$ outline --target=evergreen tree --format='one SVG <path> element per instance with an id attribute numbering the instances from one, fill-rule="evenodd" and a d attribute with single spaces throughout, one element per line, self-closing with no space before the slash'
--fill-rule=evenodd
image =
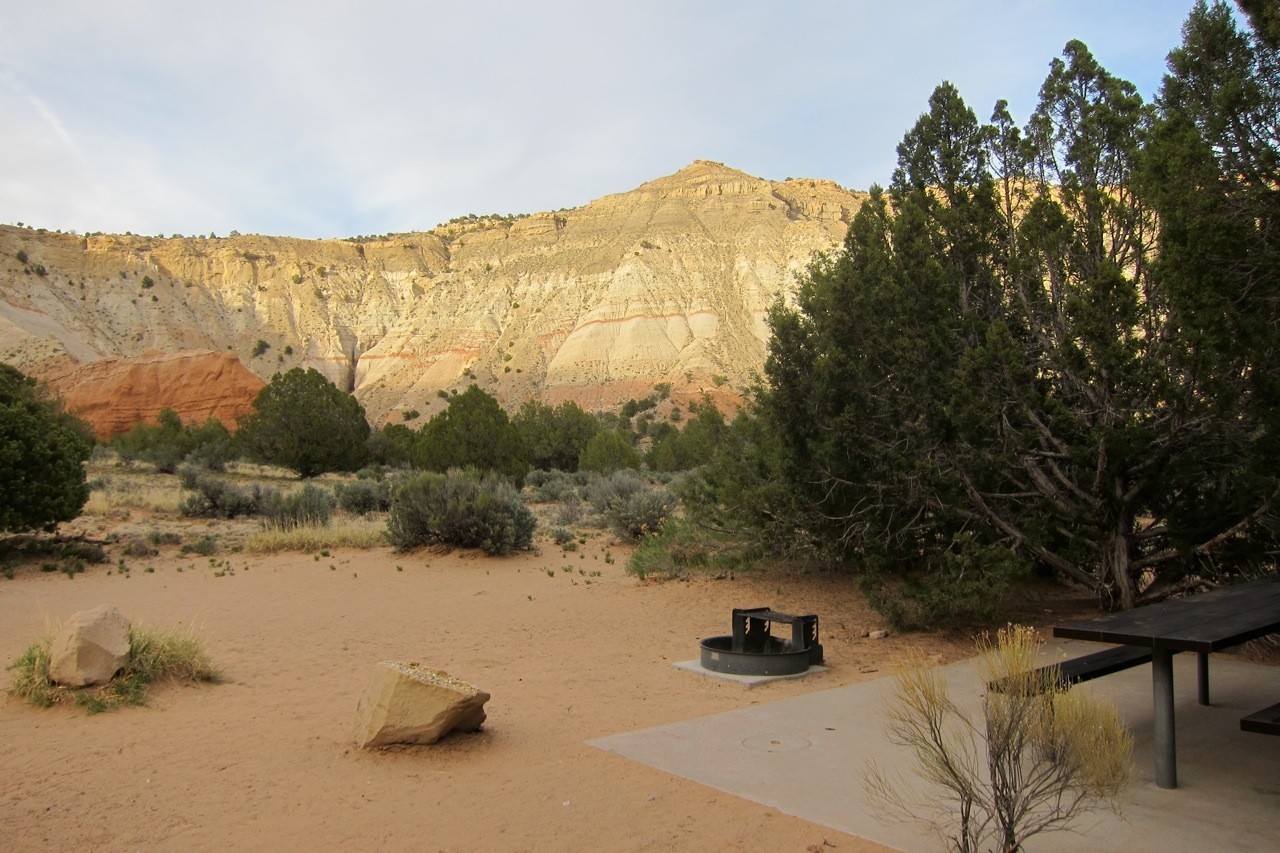
<path id="1" fill-rule="evenodd" d="M 587 443 L 600 428 L 599 422 L 574 402 L 567 401 L 554 408 L 535 400 L 528 400 L 511 420 L 518 432 L 529 463 L 534 469 L 547 470 L 576 471 L 580 454 Z"/>
<path id="2" fill-rule="evenodd" d="M 83 465 L 94 444 L 87 424 L 63 411 L 59 401 L 47 396 L 35 382 L 8 365 L 0 364 L 0 484 L 0 531 L 23 532 L 36 529 L 51 531 L 61 522 L 76 518 L 90 495 Z"/>
<path id="3" fill-rule="evenodd" d="M 1200 6 L 1187 27 L 1188 47 L 1213 39 L 1221 68 L 1202 60 L 1188 91 L 1220 101 L 1209 81 L 1237 72 L 1228 114 L 1220 103 L 1180 117 L 1172 112 L 1185 53 L 1175 53 L 1156 134 L 1165 144 L 1146 146 L 1155 115 L 1130 84 L 1112 76 L 1076 41 L 1053 63 L 1026 131 L 1018 131 L 1001 102 L 989 125 L 981 125 L 948 83 L 935 90 L 929 110 L 903 140 L 890 192 L 874 191 L 852 223 L 844 249 L 814 265 L 800 287 L 795 310 L 776 307 L 762 410 L 781 443 L 781 469 L 793 492 L 813 509 L 812 528 L 830 551 L 898 572 L 924 570 L 933 584 L 987 582 L 994 591 L 1021 553 L 1093 589 L 1107 605 L 1126 608 L 1176 590 L 1188 577 L 1264 563 L 1274 544 L 1275 430 L 1267 422 L 1275 353 L 1273 238 L 1275 187 L 1275 92 L 1257 46 L 1227 31 L 1230 15 Z M 1222 141 L 1192 144 L 1216 125 L 1218 115 L 1242 115 L 1255 131 L 1270 119 L 1270 142 L 1239 158 Z M 1257 309 L 1224 332 L 1214 325 L 1227 303 L 1259 295 Z M 1196 186 L 1215 188 L 1205 199 Z"/>
<path id="4" fill-rule="evenodd" d="M 522 481 L 529 468 L 519 435 L 506 413 L 496 399 L 474 384 L 465 391 L 450 398 L 447 408 L 424 425 L 414 446 L 412 460 L 415 467 L 443 472 L 453 468 L 475 468 L 498 472 L 518 482 Z"/>
<path id="5" fill-rule="evenodd" d="M 291 469 L 305 479 L 329 471 L 348 471 L 358 469 L 368 461 L 370 428 L 363 408 L 353 396 L 340 390 L 313 368 L 295 368 L 276 376 L 259 392 L 254 405 L 255 411 L 241 419 L 237 440 L 250 455 L 261 461 Z"/>
<path id="6" fill-rule="evenodd" d="M 608 472 L 624 469 L 638 470 L 641 463 L 640 456 L 633 446 L 627 434 L 616 430 L 601 430 L 590 439 L 582 451 L 578 463 L 578 468 L 583 471 Z"/>

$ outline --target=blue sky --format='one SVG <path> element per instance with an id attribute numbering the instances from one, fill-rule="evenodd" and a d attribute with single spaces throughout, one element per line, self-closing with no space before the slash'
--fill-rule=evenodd
<path id="1" fill-rule="evenodd" d="M 925 0 L 893 4 L 876 0 L 569 2 L 224 2 L 182 3 L 129 0 L 107 3 L 0 0 L 0 220 L 52 228 L 144 233 L 258 233 L 329 237 L 426 229 L 461 213 L 537 212 L 576 205 L 675 171 L 695 159 L 713 159 L 763 178 L 820 177 L 861 189 L 890 176 L 896 143 L 923 110 L 934 85 L 949 78 L 982 119 L 1002 96 L 1025 121 L 1050 62 L 1072 37 L 1084 41 L 1108 70 L 1153 95 L 1194 0 Z"/>

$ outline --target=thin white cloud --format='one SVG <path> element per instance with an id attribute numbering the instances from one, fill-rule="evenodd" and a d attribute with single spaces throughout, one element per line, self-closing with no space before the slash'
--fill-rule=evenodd
<path id="1" fill-rule="evenodd" d="M 326 237 L 427 227 L 466 212 L 531 211 L 576 205 L 675 170 L 696 158 L 716 159 L 765 177 L 824 176 L 858 188 L 889 177 L 896 143 L 942 78 L 953 80 L 981 117 L 1003 96 L 1025 117 L 1050 60 L 1071 37 L 1084 39 L 1107 67 L 1152 93 L 1191 1 L 1032 0 L 995 4 L 973 0 L 937 0 L 893 7 L 869 0 L 815 0 L 801 4 L 654 0 L 640 5 L 591 2 L 363 3 L 230 2 L 194 5 L 145 0 L 108 4 L 50 0 L 9 10 L 0 38 L 0 55 L 27 93 L 0 90 L 1 221 L 35 221 L 48 227 L 173 233 L 239 230 Z"/>

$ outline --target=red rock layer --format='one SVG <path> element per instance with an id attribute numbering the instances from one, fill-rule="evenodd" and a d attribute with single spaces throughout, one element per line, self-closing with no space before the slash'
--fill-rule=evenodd
<path id="1" fill-rule="evenodd" d="M 124 432 L 140 422 L 155 424 L 162 409 L 171 408 L 187 423 L 202 423 L 213 416 L 234 430 L 238 418 L 252 410 L 254 401 L 264 381 L 245 367 L 234 353 L 204 350 L 169 353 L 152 351 L 130 358 L 112 358 L 81 364 L 55 363 L 34 373 L 62 397 L 68 409 L 88 421 L 100 439 L 107 439 Z"/>

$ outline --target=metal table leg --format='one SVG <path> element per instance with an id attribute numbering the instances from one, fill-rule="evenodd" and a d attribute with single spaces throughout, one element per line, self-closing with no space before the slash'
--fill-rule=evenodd
<path id="1" fill-rule="evenodd" d="M 1156 770 L 1156 783 L 1159 787 L 1168 789 L 1177 788 L 1173 672 L 1173 652 L 1155 648 L 1152 660 L 1154 716 L 1154 746 Z"/>
<path id="2" fill-rule="evenodd" d="M 1207 707 L 1210 703 L 1209 688 L 1209 657 L 1207 653 L 1197 652 L 1198 666 L 1198 696 L 1199 704 Z"/>

